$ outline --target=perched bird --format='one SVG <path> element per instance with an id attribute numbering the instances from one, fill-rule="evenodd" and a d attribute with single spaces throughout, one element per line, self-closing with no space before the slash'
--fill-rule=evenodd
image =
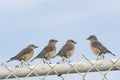
<path id="1" fill-rule="evenodd" d="M 58 40 L 53 39 L 49 40 L 49 41 L 48 45 L 44 47 L 42 51 L 35 57 L 31 60 L 31 62 L 36 59 L 39 58 L 43 59 L 43 60 L 44 64 L 46 62 L 44 60 L 48 60 L 49 62 L 50 63 L 51 63 L 50 60 L 55 54 L 56 52 L 56 42 L 59 42 L 57 41 Z"/>
<path id="2" fill-rule="evenodd" d="M 59 56 L 62 58 L 63 58 L 62 60 L 64 63 L 64 57 L 65 58 L 69 60 L 69 62 L 71 62 L 69 58 L 73 55 L 75 49 L 74 44 L 76 44 L 76 42 L 70 39 L 69 40 L 68 39 L 66 43 L 60 50 L 54 57 Z"/>
<path id="3" fill-rule="evenodd" d="M 114 54 L 110 51 L 104 46 L 103 45 L 96 37 L 95 35 L 92 35 L 88 37 L 87 40 L 89 40 L 91 42 L 90 47 L 93 52 L 97 55 L 98 55 L 97 60 L 98 60 L 100 56 L 100 60 L 102 57 L 104 60 L 104 55 L 107 53 L 109 53 L 113 55 L 114 56 L 116 55 Z"/>
<path id="4" fill-rule="evenodd" d="M 32 57 L 34 53 L 34 49 L 37 48 L 39 48 L 35 45 L 31 44 L 29 45 L 18 53 L 17 55 L 11 58 L 9 58 L 11 59 L 7 61 L 7 63 L 13 60 L 18 60 L 22 62 L 22 61 L 27 62 L 28 66 L 29 64 L 27 61 Z M 21 62 L 21 64 L 22 64 L 22 63 Z"/>

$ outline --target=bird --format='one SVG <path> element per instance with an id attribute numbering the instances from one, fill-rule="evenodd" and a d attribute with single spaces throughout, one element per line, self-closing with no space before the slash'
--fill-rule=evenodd
<path id="1" fill-rule="evenodd" d="M 50 39 L 48 43 L 48 45 L 46 45 L 38 55 L 31 60 L 31 62 L 36 59 L 39 58 L 43 59 L 43 63 L 45 64 L 45 61 L 49 61 L 50 65 L 51 64 L 50 59 L 55 55 L 56 51 L 56 44 L 58 41 L 59 40 L 51 39 Z"/>
<path id="2" fill-rule="evenodd" d="M 104 60 L 104 55 L 107 53 L 109 53 L 114 56 L 117 56 L 110 51 L 99 41 L 95 35 L 91 35 L 86 39 L 90 41 L 90 47 L 93 52 L 97 55 L 98 55 L 97 59 L 96 60 L 103 58 Z M 99 59 L 99 57 L 100 57 L 100 58 Z"/>
<path id="3" fill-rule="evenodd" d="M 6 62 L 7 63 L 13 60 L 17 60 L 21 62 L 22 65 L 24 63 L 22 62 L 27 62 L 27 63 L 29 66 L 29 63 L 27 61 L 30 59 L 32 58 L 30 57 L 32 57 L 34 53 L 34 49 L 39 47 L 33 44 L 29 44 L 27 47 L 22 50 L 15 56 L 11 58 L 9 58 L 11 59 Z"/>
<path id="4" fill-rule="evenodd" d="M 71 39 L 67 40 L 66 42 L 56 55 L 53 57 L 60 56 L 62 58 L 64 58 L 60 61 L 63 61 L 64 63 L 64 59 L 67 59 L 70 61 L 68 62 L 72 62 L 70 60 L 69 58 L 73 55 L 75 48 L 74 44 L 78 43 Z"/>

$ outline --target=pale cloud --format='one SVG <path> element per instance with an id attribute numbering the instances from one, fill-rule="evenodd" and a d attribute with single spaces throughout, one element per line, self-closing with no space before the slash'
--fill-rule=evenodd
<path id="1" fill-rule="evenodd" d="M 110 0 L 112 1 L 106 0 L 91 0 L 93 1 L 90 0 L 87 6 L 88 7 L 83 8 L 85 9 L 79 10 L 77 12 L 77 10 L 73 12 L 68 12 L 64 13 L 64 16 L 63 14 L 61 18 L 61 14 L 59 17 L 55 17 L 60 19 L 56 19 L 60 21 L 56 21 L 60 23 L 61 22 L 67 23 L 65 22 L 69 23 L 67 22 L 72 22 L 77 19 L 82 19 L 80 20 L 86 19 L 92 17 L 100 16 L 103 15 L 101 16 L 112 15 L 116 15 L 116 13 L 120 13 L 120 1 L 116 0 Z"/>
<path id="2" fill-rule="evenodd" d="M 114 13 L 116 13 L 120 12 L 120 1 L 118 0 L 88 0 L 88 1 L 86 4 L 84 1 L 84 5 L 81 6 L 77 6 L 80 8 L 76 9 L 76 5 L 75 5 L 73 5 L 72 1 L 68 3 L 66 3 L 70 0 L 64 0 L 66 1 L 62 0 L 60 1 L 50 0 L 52 1 L 48 0 L 0 0 L 0 9 L 12 9 L 14 10 L 18 8 L 26 9 L 33 8 L 33 10 L 35 6 L 40 6 L 38 7 L 43 6 L 43 11 L 44 11 L 44 7 L 46 6 L 42 3 L 47 2 L 47 4 L 54 4 L 52 3 L 57 4 L 59 4 L 60 7 L 65 5 L 72 5 L 74 11 L 73 11 L 70 9 L 68 9 L 69 7 L 68 8 L 66 7 L 67 8 L 66 11 L 62 10 L 59 12 L 58 10 L 58 12 L 53 9 L 55 7 L 50 7 L 53 5 L 51 5 L 47 8 L 45 8 L 49 10 L 45 10 L 45 11 L 47 11 L 42 13 L 46 13 L 41 15 L 43 16 L 35 16 L 34 14 L 34 18 L 36 18 L 32 20 L 36 20 L 36 23 L 45 24 L 47 25 L 48 24 L 54 24 L 58 25 L 63 24 L 67 24 L 73 22 L 78 19 L 82 20 L 93 17 L 104 15 L 104 16 L 110 14 L 114 15 Z M 80 5 L 81 5 L 82 3 L 83 5 L 82 0 L 81 1 Z M 78 1 L 74 2 L 74 4 L 77 2 Z M 79 0 L 78 2 L 80 2 Z M 82 6 L 82 10 L 81 8 Z M 63 4 L 64 3 L 66 4 Z M 54 10 L 51 10 L 52 9 Z M 49 12 L 50 11 L 52 12 Z M 46 23 L 47 21 L 47 24 Z"/>
<path id="3" fill-rule="evenodd" d="M 47 22 L 49 24 L 55 24 L 59 25 L 62 24 L 66 24 L 74 22 L 74 21 L 79 19 L 80 20 L 85 20 L 89 18 L 102 16 L 111 15 L 115 15 L 115 14 L 120 12 L 120 4 L 119 6 L 120 1 L 115 1 L 117 0 L 113 1 L 111 1 L 105 0 L 107 1 L 101 0 L 103 1 L 97 0 L 91 0 L 93 1 L 88 1 L 90 2 L 86 4 L 88 4 L 86 8 L 85 6 L 85 8 L 81 10 L 79 9 L 75 11 L 69 11 L 57 13 L 56 12 L 54 13 L 52 14 L 54 15 L 48 14 L 48 16 L 44 16 L 44 20 L 42 19 L 43 20 L 39 20 L 43 22 L 43 24 Z"/>
<path id="4" fill-rule="evenodd" d="M 58 25 L 63 24 L 67 24 L 73 22 L 78 19 L 83 20 L 93 17 L 98 17 L 102 15 L 102 16 L 111 15 L 115 15 L 116 13 L 120 13 L 120 1 L 116 0 L 91 0 L 84 6 L 86 6 L 88 7 L 84 7 L 81 11 L 81 9 L 79 9 L 75 11 L 68 11 L 61 13 L 63 12 L 59 13 L 54 13 L 54 17 L 52 14 L 52 18 L 50 17 L 46 17 L 47 20 L 49 20 L 49 23 L 54 24 L 60 24 Z"/>
<path id="5" fill-rule="evenodd" d="M 6 10 L 12 10 L 20 8 L 24 9 L 22 8 L 28 8 L 33 7 L 38 5 L 38 4 L 43 2 L 43 0 L 0 0 L 0 9 L 4 10 L 8 9 Z"/>
<path id="6" fill-rule="evenodd" d="M 53 24 L 57 24 L 58 25 L 63 24 L 67 24 L 73 21 L 75 20 L 73 19 L 77 18 L 73 15 L 75 14 L 69 13 L 65 13 L 59 14 L 59 13 L 55 15 L 51 18 L 53 22 Z"/>
<path id="7" fill-rule="evenodd" d="M 76 18 L 80 18 L 81 20 L 92 17 L 100 16 L 103 15 L 101 16 L 110 15 L 108 14 L 113 15 L 116 13 L 120 13 L 120 4 L 119 6 L 120 2 L 120 1 L 114 0 L 108 1 L 110 0 L 90 0 L 86 6 L 88 7 L 86 7 L 82 10 L 80 10 L 74 13 L 74 15 Z"/>

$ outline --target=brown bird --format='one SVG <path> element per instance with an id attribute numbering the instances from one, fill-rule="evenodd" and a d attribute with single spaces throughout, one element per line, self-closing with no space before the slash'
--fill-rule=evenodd
<path id="1" fill-rule="evenodd" d="M 96 37 L 95 35 L 92 35 L 88 37 L 87 40 L 89 40 L 91 42 L 90 47 L 93 52 L 97 55 L 98 55 L 97 60 L 98 60 L 100 56 L 100 60 L 102 57 L 104 60 L 104 55 L 107 53 L 109 53 L 113 55 L 114 56 L 116 55 L 114 54 L 110 51 L 104 46 L 103 45 Z"/>
<path id="2" fill-rule="evenodd" d="M 63 58 L 62 60 L 64 63 L 64 57 L 65 58 L 69 60 L 69 62 L 71 62 L 69 58 L 73 55 L 75 49 L 74 44 L 76 44 L 76 42 L 70 39 L 69 40 L 68 39 L 66 43 L 60 50 L 54 57 L 59 56 L 62 58 Z"/>
<path id="3" fill-rule="evenodd" d="M 44 47 L 42 51 L 35 57 L 31 60 L 31 62 L 36 59 L 39 58 L 43 59 L 43 60 L 44 64 L 46 62 L 44 60 L 48 60 L 49 62 L 50 63 L 51 63 L 50 60 L 55 54 L 56 52 L 56 42 L 59 42 L 57 41 L 58 40 L 53 39 L 49 40 L 49 41 L 48 45 Z"/>
<path id="4" fill-rule="evenodd" d="M 27 61 L 32 57 L 34 53 L 34 49 L 37 48 L 39 48 L 35 45 L 31 44 L 29 45 L 18 53 L 17 55 L 11 58 L 9 58 L 11 59 L 7 61 L 7 63 L 13 60 L 18 60 L 22 62 L 21 65 L 23 62 L 21 61 L 27 62 L 28 66 L 29 64 Z"/>

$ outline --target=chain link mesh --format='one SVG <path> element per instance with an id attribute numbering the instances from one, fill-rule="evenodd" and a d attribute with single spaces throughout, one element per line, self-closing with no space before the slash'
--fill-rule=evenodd
<path id="1" fill-rule="evenodd" d="M 56 80 L 109 80 L 109 77 L 115 75 L 110 75 L 111 71 L 112 72 L 118 71 L 116 72 L 118 73 L 120 69 L 120 58 L 115 59 L 103 60 L 96 60 L 92 61 L 86 56 L 84 55 L 82 56 L 74 62 L 71 62 L 66 59 L 63 60 L 65 60 L 63 63 L 61 59 L 61 61 L 55 64 L 49 64 L 48 62 L 44 60 L 45 62 L 45 64 L 42 64 L 38 63 L 34 65 L 26 66 L 28 65 L 20 66 L 21 64 L 18 65 L 14 67 L 10 67 L 5 63 L 0 63 L 0 80 L 3 79 L 22 80 L 52 80 L 52 79 Z M 92 76 L 92 78 L 90 79 L 90 76 Z M 120 78 L 119 75 L 118 78 Z M 95 76 L 96 75 L 98 76 Z"/>

